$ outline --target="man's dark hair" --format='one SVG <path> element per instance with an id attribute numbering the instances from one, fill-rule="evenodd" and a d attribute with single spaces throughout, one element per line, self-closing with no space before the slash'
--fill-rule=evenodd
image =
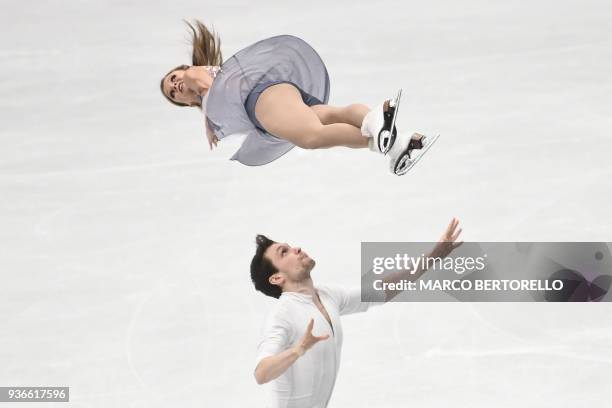
<path id="1" fill-rule="evenodd" d="M 255 289 L 270 297 L 279 298 L 281 295 L 282 291 L 280 287 L 269 282 L 269 277 L 278 272 L 278 270 L 269 259 L 264 256 L 265 251 L 275 242 L 263 235 L 257 235 L 255 241 L 257 246 L 255 254 L 251 262 L 250 271 L 251 275 L 251 279 L 255 287 Z"/>

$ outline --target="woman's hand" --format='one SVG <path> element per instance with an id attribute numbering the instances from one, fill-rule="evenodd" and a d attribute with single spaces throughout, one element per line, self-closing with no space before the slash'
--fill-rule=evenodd
<path id="1" fill-rule="evenodd" d="M 210 150 L 213 150 L 213 144 L 215 148 L 216 147 L 219 140 L 212 130 L 211 130 L 207 124 L 205 124 L 206 131 L 207 137 L 209 144 Z"/>

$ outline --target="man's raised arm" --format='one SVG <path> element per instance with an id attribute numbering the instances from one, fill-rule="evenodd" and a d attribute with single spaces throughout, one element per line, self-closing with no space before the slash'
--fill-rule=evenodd
<path id="1" fill-rule="evenodd" d="M 401 270 L 388 274 L 383 280 L 384 283 L 397 283 L 405 280 L 416 281 L 425 273 L 430 266 L 429 264 L 436 258 L 444 258 L 450 254 L 455 249 L 460 246 L 463 242 L 456 242 L 462 230 L 461 228 L 457 229 L 459 222 L 458 218 L 453 218 L 449 224 L 446 230 L 438 242 L 426 257 L 428 262 L 419 266 L 414 272 L 411 270 Z M 385 289 L 385 302 L 387 302 L 399 294 L 402 290 L 395 290 Z"/>

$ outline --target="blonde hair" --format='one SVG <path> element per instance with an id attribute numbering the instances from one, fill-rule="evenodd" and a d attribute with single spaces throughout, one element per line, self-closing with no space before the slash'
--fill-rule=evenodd
<path id="1" fill-rule="evenodd" d="M 214 31 L 210 31 L 202 22 L 196 19 L 192 24 L 184 20 L 191 32 L 192 54 L 192 66 L 218 66 L 222 65 L 223 61 L 221 49 L 221 42 L 219 36 Z M 165 98 L 171 103 L 178 106 L 190 106 L 190 105 L 172 100 L 169 96 L 164 93 L 163 84 L 166 77 L 173 72 L 179 70 L 185 70 L 189 68 L 189 65 L 179 65 L 171 70 L 163 76 L 160 82 L 160 89 Z M 195 106 L 200 106 L 199 103 Z"/>

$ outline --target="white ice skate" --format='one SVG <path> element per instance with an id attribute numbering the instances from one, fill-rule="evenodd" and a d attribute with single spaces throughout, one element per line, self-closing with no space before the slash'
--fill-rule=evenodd
<path id="1" fill-rule="evenodd" d="M 394 99 L 384 101 L 383 104 L 382 116 L 380 110 L 375 109 L 367 113 L 362 123 L 361 130 L 362 134 L 367 137 L 371 137 L 376 150 L 386 155 L 394 144 L 397 133 L 395 126 L 402 90 L 400 89 Z"/>
<path id="2" fill-rule="evenodd" d="M 435 142 L 438 139 L 439 135 L 433 137 L 421 135 L 416 133 L 409 138 L 400 136 L 393 145 L 392 149 L 389 151 L 390 163 L 390 168 L 391 172 L 399 176 L 403 175 L 409 171 L 423 156 Z"/>

